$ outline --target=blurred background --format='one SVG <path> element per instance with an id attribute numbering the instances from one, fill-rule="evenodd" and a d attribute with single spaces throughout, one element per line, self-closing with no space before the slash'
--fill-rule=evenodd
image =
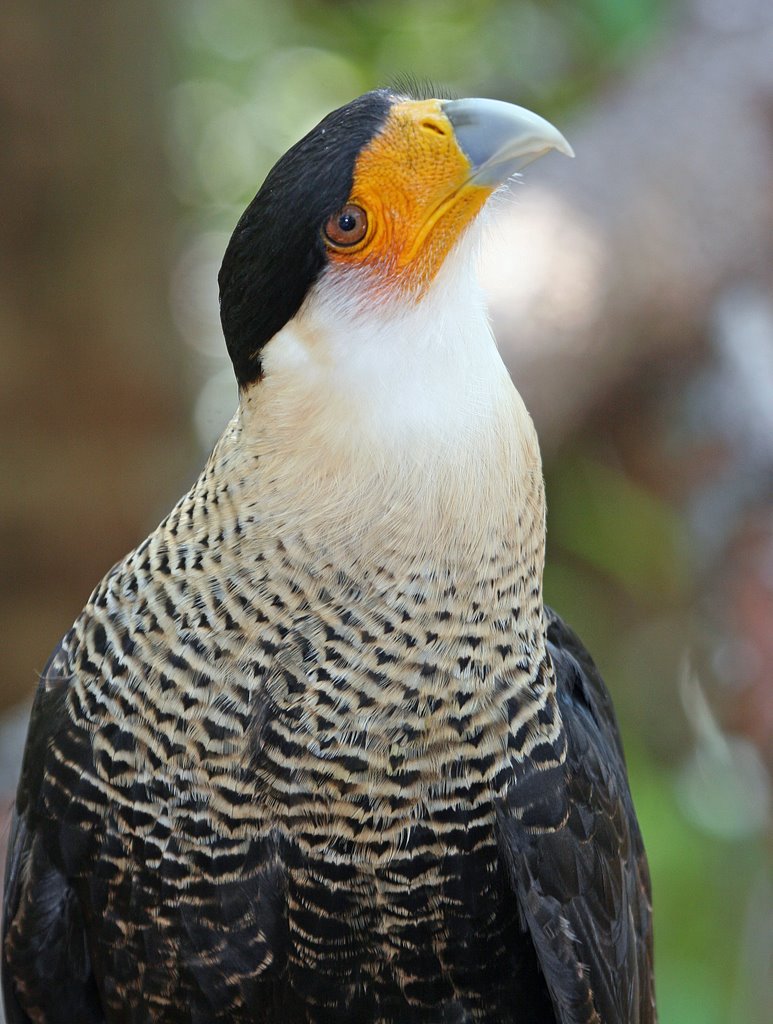
<path id="1" fill-rule="evenodd" d="M 192 479 L 236 404 L 236 391 L 218 324 L 216 274 L 230 229 L 275 159 L 329 110 L 403 72 L 434 80 L 459 95 L 481 95 L 518 102 L 552 119 L 573 143 L 576 161 L 551 156 L 530 168 L 496 215 L 482 269 L 501 349 L 537 423 L 543 446 L 550 508 L 546 598 L 580 631 L 611 686 L 621 720 L 634 792 L 654 879 L 658 992 L 662 1024 L 766 1024 L 771 1018 L 771 777 L 773 738 L 773 9 L 768 0 L 435 0 L 290 0 L 181 0 L 124 4 L 6 0 L 0 11 L 0 315 L 0 615 L 4 664 L 0 684 L 0 795 L 6 815 L 15 785 L 27 711 L 39 671 L 104 571 L 149 531 Z"/>

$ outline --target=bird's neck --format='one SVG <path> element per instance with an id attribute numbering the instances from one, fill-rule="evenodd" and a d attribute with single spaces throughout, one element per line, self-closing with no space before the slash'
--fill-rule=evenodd
<path id="1" fill-rule="evenodd" d="M 492 617 L 516 607 L 524 622 L 541 627 L 544 544 L 544 499 L 540 455 L 533 424 L 497 352 L 479 294 L 460 293 L 451 280 L 434 298 L 392 317 L 374 317 L 340 327 L 330 311 L 312 306 L 275 337 L 265 351 L 265 378 L 243 395 L 239 411 L 214 456 L 222 464 L 218 472 L 235 497 L 234 507 L 251 511 L 249 531 L 256 547 L 278 537 L 286 550 L 307 551 L 319 571 L 346 568 L 356 579 L 386 569 L 398 585 L 420 574 L 440 589 L 453 585 L 482 600 Z"/>

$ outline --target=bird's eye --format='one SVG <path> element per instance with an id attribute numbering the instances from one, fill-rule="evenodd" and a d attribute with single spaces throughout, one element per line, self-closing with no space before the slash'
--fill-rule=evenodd
<path id="1" fill-rule="evenodd" d="M 349 247 L 361 241 L 367 232 L 367 216 L 364 209 L 354 204 L 347 204 L 328 219 L 324 231 L 326 238 L 336 247 Z"/>

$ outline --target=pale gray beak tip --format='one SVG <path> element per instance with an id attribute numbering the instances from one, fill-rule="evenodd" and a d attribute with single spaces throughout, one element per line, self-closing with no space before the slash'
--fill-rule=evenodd
<path id="1" fill-rule="evenodd" d="M 569 157 L 574 157 L 574 151 L 562 134 L 545 119 L 521 107 L 495 100 L 471 98 L 452 101 L 443 101 L 441 105 L 453 128 L 459 145 L 470 161 L 474 170 L 474 180 L 480 183 L 495 186 L 505 181 L 528 164 L 554 149 Z"/>

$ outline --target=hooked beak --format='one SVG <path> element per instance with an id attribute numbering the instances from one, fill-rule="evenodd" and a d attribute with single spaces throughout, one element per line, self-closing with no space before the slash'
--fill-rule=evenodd
<path id="1" fill-rule="evenodd" d="M 441 102 L 442 111 L 451 123 L 458 144 L 470 162 L 473 170 L 471 183 L 495 188 L 528 164 L 554 149 L 570 157 L 575 156 L 572 148 L 560 132 L 545 119 L 521 107 L 497 100 L 470 98 Z"/>

